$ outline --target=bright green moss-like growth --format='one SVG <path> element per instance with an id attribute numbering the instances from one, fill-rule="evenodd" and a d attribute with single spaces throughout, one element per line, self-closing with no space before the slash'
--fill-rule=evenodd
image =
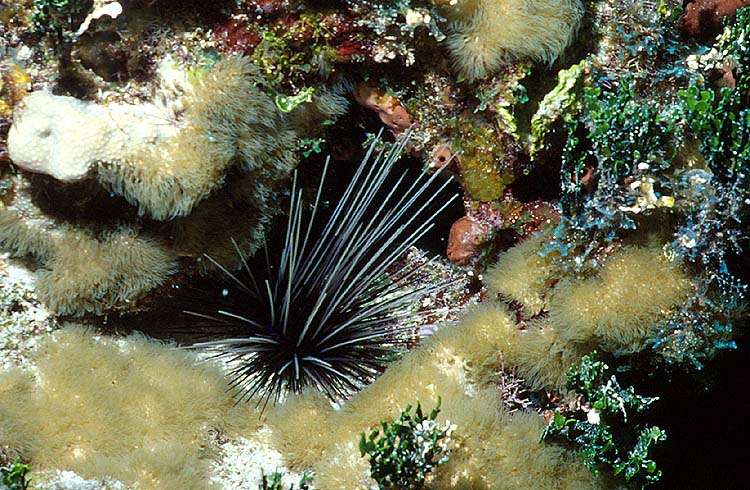
<path id="1" fill-rule="evenodd" d="M 680 124 L 678 113 L 670 106 L 666 108 L 643 99 L 637 94 L 633 80 L 623 80 L 615 90 L 604 90 L 600 85 L 584 89 L 582 98 L 580 116 L 569 119 L 567 139 L 563 154 L 561 213 L 561 220 L 545 253 L 558 253 L 563 259 L 565 268 L 574 269 L 578 272 L 597 268 L 597 254 L 605 247 L 637 227 L 637 218 L 656 214 L 659 209 L 671 209 L 675 202 L 669 185 L 662 176 L 673 167 L 684 139 L 684 126 Z"/>
<path id="2" fill-rule="evenodd" d="M 606 185 L 634 172 L 639 164 L 647 164 L 652 168 L 667 168 L 676 154 L 675 141 L 681 134 L 676 124 L 676 119 L 672 113 L 662 112 L 658 106 L 639 99 L 636 94 L 634 82 L 625 80 L 616 91 L 606 92 L 599 87 L 587 88 L 584 92 L 584 121 L 589 128 L 588 135 L 592 148 L 588 155 L 597 158 L 599 171 L 607 176 Z"/>
<path id="3" fill-rule="evenodd" d="M 558 82 L 554 89 L 545 95 L 531 121 L 531 129 L 528 143 L 530 155 L 535 156 L 540 150 L 547 148 L 546 138 L 552 130 L 553 124 L 561 119 L 567 120 L 572 116 L 579 100 L 579 93 L 587 65 L 585 61 L 562 70 L 558 74 Z"/>
<path id="4" fill-rule="evenodd" d="M 700 150 L 712 172 L 723 176 L 738 173 L 747 168 L 747 163 L 750 159 L 750 109 L 747 108 L 750 101 L 750 23 L 750 6 L 738 10 L 734 21 L 729 23 L 715 47 L 723 61 L 732 69 L 736 87 L 724 87 L 717 91 L 700 88 L 694 85 L 680 93 L 685 118 L 700 144 Z"/>
<path id="5" fill-rule="evenodd" d="M 0 483 L 8 490 L 26 490 L 29 486 L 30 481 L 26 478 L 31 468 L 28 464 L 24 464 L 20 461 L 17 461 L 7 467 L 0 468 Z"/>

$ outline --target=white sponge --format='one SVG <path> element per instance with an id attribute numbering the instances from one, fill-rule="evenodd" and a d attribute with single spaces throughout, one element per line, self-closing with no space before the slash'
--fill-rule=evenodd
<path id="1" fill-rule="evenodd" d="M 175 133 L 174 125 L 164 123 L 164 118 L 154 105 L 129 106 L 119 105 L 103 106 L 79 100 L 73 97 L 59 96 L 46 92 L 35 92 L 25 97 L 17 109 L 8 137 L 8 149 L 11 160 L 19 167 L 33 172 L 46 174 L 62 181 L 76 181 L 86 176 L 92 167 L 99 162 L 116 162 L 137 148 L 147 146 Z"/>

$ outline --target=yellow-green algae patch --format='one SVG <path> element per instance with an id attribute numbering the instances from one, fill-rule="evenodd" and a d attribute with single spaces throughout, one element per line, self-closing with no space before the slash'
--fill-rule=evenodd
<path id="1" fill-rule="evenodd" d="M 212 453 L 210 430 L 256 429 L 260 424 L 260 418 L 249 405 L 235 406 L 223 375 L 216 365 L 196 363 L 195 356 L 134 334 L 126 339 L 98 338 L 89 330 L 79 327 L 69 327 L 43 339 L 34 357 L 37 368 L 36 375 L 16 368 L 0 374 L 0 445 L 9 446 L 31 461 L 35 470 L 55 469 L 72 471 L 86 478 L 110 477 L 130 487 L 149 489 L 203 489 L 209 487 L 210 464 Z"/>
<path id="2" fill-rule="evenodd" d="M 501 197 L 507 186 L 513 182 L 514 176 L 512 171 L 502 166 L 505 147 L 492 127 L 469 124 L 465 124 L 458 129 L 461 135 L 454 145 L 458 148 L 460 154 L 459 158 L 464 188 L 471 199 L 484 202 L 493 201 Z"/>

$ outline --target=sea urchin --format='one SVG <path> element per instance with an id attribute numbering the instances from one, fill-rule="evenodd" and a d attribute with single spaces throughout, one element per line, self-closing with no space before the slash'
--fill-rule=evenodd
<path id="1" fill-rule="evenodd" d="M 259 403 L 277 399 L 290 391 L 298 393 L 309 387 L 315 387 L 333 400 L 340 400 L 370 381 L 381 371 L 394 349 L 406 342 L 404 322 L 416 313 L 419 297 L 445 288 L 447 284 L 421 284 L 416 281 L 421 267 L 402 263 L 403 256 L 432 226 L 433 218 L 447 207 L 457 196 L 445 196 L 450 180 L 423 173 L 414 181 L 407 182 L 407 173 L 397 174 L 395 166 L 407 142 L 407 136 L 396 142 L 389 151 L 376 151 L 372 145 L 326 221 L 316 224 L 316 217 L 322 204 L 321 195 L 328 167 L 327 161 L 311 208 L 304 203 L 295 173 L 284 240 L 278 261 L 270 259 L 267 246 L 260 259 L 251 260 L 237 249 L 244 267 L 235 274 L 208 256 L 226 275 L 233 288 L 223 289 L 224 302 L 212 304 L 207 312 L 187 311 L 204 327 L 228 326 L 241 334 L 197 344 L 229 364 L 232 387 L 238 391 L 240 400 L 258 399 Z"/>

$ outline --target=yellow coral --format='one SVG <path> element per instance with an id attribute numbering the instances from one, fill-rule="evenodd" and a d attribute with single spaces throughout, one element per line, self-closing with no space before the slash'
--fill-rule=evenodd
<path id="1" fill-rule="evenodd" d="M 55 254 L 46 264 L 49 269 L 42 273 L 37 284 L 37 293 L 40 299 L 53 310 L 61 314 L 80 314 L 84 312 L 100 313 L 104 310 L 136 300 L 151 289 L 163 283 L 165 279 L 176 271 L 177 265 L 173 257 L 156 241 L 136 234 L 134 230 L 125 228 L 105 234 L 99 239 L 86 232 L 69 229 L 64 230 L 54 243 Z"/>
<path id="2" fill-rule="evenodd" d="M 22 428 L 21 422 L 12 416 L 16 413 L 22 413 L 25 408 L 26 401 L 30 399 L 33 388 L 33 377 L 29 372 L 16 368 L 0 374 L 0 448 L 10 447 L 15 456 L 28 453 L 29 442 L 18 436 Z M 4 400 L 16 403 L 12 410 L 5 406 Z"/>
<path id="3" fill-rule="evenodd" d="M 28 180 L 15 175 L 10 175 L 5 177 L 8 183 L 12 184 L 12 191 L 1 196 L 0 205 L 0 244 L 6 250 L 17 256 L 30 255 L 43 262 L 54 255 L 54 230 L 56 223 L 42 212 L 33 200 Z"/>
<path id="4" fill-rule="evenodd" d="M 4 249 L 10 251 L 15 255 L 19 256 L 32 255 L 41 261 L 47 260 L 53 256 L 54 252 L 53 240 L 51 240 L 51 234 L 43 226 L 39 226 L 39 222 L 31 224 L 36 217 L 28 218 L 0 202 L 0 243 Z"/>
<path id="5" fill-rule="evenodd" d="M 367 460 L 360 456 L 357 442 L 337 443 L 326 457 L 321 459 L 312 466 L 315 477 L 314 481 L 316 488 L 323 490 L 345 489 L 350 490 L 368 490 L 378 485 L 370 476 L 370 466 Z M 352 438 L 356 440 L 357 435 L 352 433 Z"/>
<path id="6" fill-rule="evenodd" d="M 653 334 L 656 323 L 677 305 L 686 299 L 690 286 L 690 279 L 679 267 L 668 260 L 659 246 L 651 245 L 646 247 L 627 246 L 608 259 L 597 276 L 582 280 L 565 280 L 560 282 L 553 291 L 549 309 L 549 320 L 564 339 L 577 342 L 596 340 L 608 351 L 633 352 L 640 350 L 648 338 Z"/>
<path id="7" fill-rule="evenodd" d="M 67 328 L 45 339 L 36 353 L 38 381 L 13 371 L 0 374 L 0 434 L 4 434 L 0 442 L 20 449 L 37 469 L 69 469 L 87 478 L 109 476 L 131 486 L 147 489 L 207 489 L 210 450 L 208 428 L 235 427 L 245 418 L 257 420 L 257 415 L 246 407 L 235 409 L 222 372 L 213 365 L 196 363 L 194 356 L 135 335 L 123 340 L 94 338 L 92 332 L 82 328 Z M 13 431 L 2 430 L 9 425 Z"/>
<path id="8" fill-rule="evenodd" d="M 342 409 L 331 417 L 331 423 L 336 432 L 333 436 L 366 430 L 378 424 L 381 420 L 395 418 L 408 405 L 414 405 L 418 400 L 425 407 L 437 405 L 439 397 L 446 400 L 465 396 L 465 387 L 456 370 L 446 371 L 436 351 L 429 345 L 409 353 L 388 368 L 378 379 L 347 402 Z"/>
<path id="9" fill-rule="evenodd" d="M 441 422 L 448 420 L 457 425 L 454 448 L 448 463 L 436 469 L 428 488 L 500 489 L 505 488 L 595 488 L 595 480 L 571 454 L 560 448 L 538 443 L 543 421 L 535 414 L 509 416 L 502 407 L 499 390 L 481 386 L 492 366 L 497 369 L 500 353 L 514 359 L 520 356 L 518 351 L 519 333 L 504 305 L 490 303 L 481 305 L 468 314 L 455 326 L 444 326 L 436 335 L 392 365 L 372 384 L 346 402 L 342 408 L 321 419 L 316 415 L 313 423 L 324 427 L 299 429 L 299 423 L 289 420 L 307 404 L 316 405 L 315 401 L 298 402 L 292 412 L 274 422 L 285 424 L 283 439 L 277 446 L 285 449 L 292 443 L 308 447 L 294 449 L 291 459 L 308 461 L 316 473 L 315 484 L 323 490 L 343 488 L 367 488 L 367 466 L 356 450 L 357 435 L 384 420 L 395 418 L 405 406 L 420 402 L 425 409 L 436 405 L 438 397 L 442 399 Z M 298 429 L 299 435 L 289 434 Z"/>
<path id="10" fill-rule="evenodd" d="M 198 78 L 185 101 L 184 127 L 172 138 L 154 148 L 145 148 L 116 162 L 100 166 L 99 180 L 153 217 L 160 220 L 189 214 L 195 205 L 223 184 L 227 171 L 234 166 L 253 175 L 255 184 L 253 196 L 256 210 L 264 215 L 272 207 L 269 187 L 285 177 L 294 166 L 294 134 L 271 98 L 261 92 L 257 87 L 257 70 L 248 59 L 241 57 L 228 57 L 219 62 L 210 70 Z"/>
<path id="11" fill-rule="evenodd" d="M 430 488 L 456 488 L 487 489 L 492 488 L 487 477 L 503 455 L 498 453 L 496 445 L 491 442 L 502 435 L 502 431 L 508 417 L 503 409 L 498 391 L 492 387 L 481 391 L 472 397 L 464 396 L 453 399 L 445 399 L 441 416 L 457 426 L 454 436 L 456 443 L 446 464 L 438 468 L 430 484 Z"/>
<path id="12" fill-rule="evenodd" d="M 90 312 L 99 313 L 106 309 L 120 308 L 137 300 L 153 288 L 160 285 L 177 270 L 176 256 L 162 243 L 144 234 L 139 235 L 134 229 L 123 227 L 96 235 L 88 230 L 64 225 L 42 213 L 31 197 L 28 180 L 14 177 L 14 190 L 10 204 L 0 203 L 0 245 L 18 256 L 30 255 L 37 259 L 42 267 L 36 290 L 40 300 L 56 313 L 78 315 Z"/>
<path id="13" fill-rule="evenodd" d="M 425 348 L 438 350 L 439 357 L 448 360 L 453 359 L 461 362 L 468 368 L 475 380 L 480 382 L 487 381 L 494 373 L 498 369 L 501 353 L 505 356 L 513 356 L 517 340 L 517 329 L 507 309 L 501 304 L 491 302 L 482 304 L 463 315 L 459 328 L 444 327 L 439 331 Z"/>
<path id="14" fill-rule="evenodd" d="M 517 412 L 510 416 L 499 437 L 492 434 L 486 435 L 500 457 L 496 458 L 494 466 L 488 463 L 487 472 L 491 489 L 549 488 L 577 490 L 603 488 L 601 484 L 580 461 L 577 455 L 557 445 L 539 443 L 539 437 L 546 424 L 541 416 L 535 413 Z"/>
<path id="15" fill-rule="evenodd" d="M 524 331 L 520 333 L 516 349 L 516 354 L 505 362 L 516 368 L 519 376 L 523 378 L 530 387 L 536 390 L 546 388 L 561 391 L 565 391 L 567 381 L 566 374 L 569 367 L 580 360 L 589 350 L 585 344 L 579 344 L 562 339 L 556 328 L 549 325 L 544 320 L 539 324 L 533 323 Z"/>
<path id="16" fill-rule="evenodd" d="M 299 395 L 293 395 L 282 404 L 269 413 L 268 424 L 272 431 L 272 440 L 276 448 L 284 454 L 288 465 L 293 468 L 311 466 L 327 448 L 330 441 L 327 427 L 328 419 L 332 411 L 331 404 L 323 394 L 316 390 Z"/>
<path id="17" fill-rule="evenodd" d="M 628 246 L 609 258 L 596 278 L 564 282 L 550 290 L 547 280 L 552 267 L 536 255 L 543 239 L 537 235 L 505 254 L 489 275 L 490 290 L 523 303 L 531 315 L 543 310 L 550 295 L 550 315 L 530 322 L 521 330 L 504 305 L 490 301 L 469 311 L 455 326 L 446 325 L 433 337 L 389 367 L 379 379 L 346 402 L 341 410 L 322 417 L 315 416 L 315 429 L 299 429 L 291 414 L 282 419 L 289 426 L 282 429 L 284 441 L 276 445 L 285 449 L 291 443 L 306 447 L 293 449 L 292 460 L 314 466 L 320 488 L 367 488 L 365 468 L 356 451 L 356 435 L 385 419 L 393 419 L 406 405 L 420 402 L 425 407 L 434 406 L 439 396 L 442 400 L 441 421 L 449 420 L 457 425 L 454 448 L 448 463 L 436 469 L 428 488 L 506 489 L 525 488 L 583 489 L 604 487 L 606 483 L 592 476 L 573 453 L 560 446 L 538 442 L 545 422 L 538 414 L 521 412 L 510 415 L 503 409 L 499 391 L 489 382 L 501 362 L 517 371 L 533 389 L 565 390 L 567 369 L 597 344 L 623 351 L 640 346 L 654 319 L 684 298 L 690 284 L 686 275 L 666 259 L 658 246 Z M 313 399 L 295 406 L 294 413 L 306 410 L 304 406 L 316 406 Z"/>
<path id="18" fill-rule="evenodd" d="M 453 23 L 453 33 L 448 42 L 458 66 L 464 74 L 471 78 L 481 78 L 498 69 L 503 63 L 522 58 L 529 58 L 537 61 L 550 62 L 557 58 L 569 44 L 582 18 L 584 10 L 581 0 L 433 0 L 438 6 L 443 6 L 446 14 Z"/>
<path id="19" fill-rule="evenodd" d="M 517 302 L 522 306 L 524 314 L 529 317 L 537 315 L 547 307 L 547 293 L 550 287 L 550 276 L 553 269 L 549 259 L 541 257 L 539 253 L 545 241 L 546 234 L 540 233 L 532 236 L 500 255 L 496 263 L 488 268 L 484 275 L 484 281 L 491 295 L 498 295 L 508 302 Z"/>

